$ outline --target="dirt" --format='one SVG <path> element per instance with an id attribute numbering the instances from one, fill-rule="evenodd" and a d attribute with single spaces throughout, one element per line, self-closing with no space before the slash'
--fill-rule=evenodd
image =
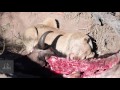
<path id="1" fill-rule="evenodd" d="M 102 14 L 103 16 L 99 20 L 99 15 L 97 19 L 96 18 L 93 14 L 93 12 L 1 12 L 0 15 L 0 37 L 5 39 L 6 43 L 6 49 L 11 52 L 13 53 L 17 53 L 21 50 L 23 45 L 22 40 L 22 35 L 25 29 L 29 27 L 30 26 L 35 25 L 44 21 L 46 18 L 51 17 L 57 19 L 59 22 L 60 29 L 67 31 L 76 32 L 84 32 L 93 38 L 96 42 L 95 42 L 97 46 L 97 50 L 96 52 L 100 55 L 105 55 L 103 54 L 118 52 L 116 51 L 120 50 L 120 41 L 119 43 L 120 37 L 119 32 L 114 26 L 117 27 L 117 24 L 113 26 L 114 25 L 111 25 L 112 22 L 108 23 L 109 22 L 105 21 L 109 19 L 103 19 L 104 17 L 104 14 Z M 111 16 L 116 18 L 116 22 L 120 20 L 120 13 L 118 12 L 114 12 L 116 13 L 109 13 L 105 14 L 105 15 Z M 111 18 L 107 17 L 110 19 L 113 19 Z M 116 32 L 118 31 L 118 33 Z M 13 56 L 14 58 L 14 55 Z"/>

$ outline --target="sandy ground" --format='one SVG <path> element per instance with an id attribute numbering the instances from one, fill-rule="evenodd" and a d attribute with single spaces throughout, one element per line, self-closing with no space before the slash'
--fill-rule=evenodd
<path id="1" fill-rule="evenodd" d="M 113 27 L 106 23 L 102 23 L 101 21 L 96 22 L 92 14 L 92 12 L 6 12 L 2 13 L 1 11 L 0 16 L 0 37 L 4 37 L 4 39 L 8 42 L 8 51 L 9 51 L 17 53 L 21 50 L 16 47 L 17 46 L 21 45 L 21 35 L 22 35 L 24 30 L 30 26 L 33 25 L 35 25 L 44 21 L 46 18 L 51 17 L 56 19 L 59 21 L 60 29 L 67 31 L 75 32 L 77 31 L 84 32 L 87 34 L 89 33 L 90 36 L 95 39 L 98 50 L 97 49 L 98 54 L 103 54 L 115 52 L 119 50 L 120 50 L 120 41 L 119 43 L 120 38 L 116 33 Z M 118 12 L 117 12 L 114 17 L 118 20 L 120 19 L 120 13 Z M 14 47 L 9 47 L 9 45 L 11 45 Z"/>

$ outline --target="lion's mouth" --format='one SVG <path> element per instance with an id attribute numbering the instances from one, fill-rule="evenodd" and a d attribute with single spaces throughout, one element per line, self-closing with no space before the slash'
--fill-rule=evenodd
<path id="1" fill-rule="evenodd" d="M 52 56 L 46 61 L 49 63 L 50 67 L 51 70 L 59 74 L 68 75 L 69 75 L 74 72 L 80 72 L 80 76 L 78 77 L 83 78 L 95 77 L 97 75 L 103 73 L 101 72 L 105 72 L 105 71 L 110 69 L 118 63 L 119 63 L 120 59 L 120 53 L 116 53 L 112 55 L 103 56 L 98 58 L 92 58 L 88 60 L 67 60 L 69 59 L 53 56 Z"/>

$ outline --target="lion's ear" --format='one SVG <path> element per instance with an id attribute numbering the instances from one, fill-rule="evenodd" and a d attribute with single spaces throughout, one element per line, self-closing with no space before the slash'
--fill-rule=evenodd
<path id="1" fill-rule="evenodd" d="M 59 28 L 59 24 L 58 20 L 57 20 L 53 18 L 47 18 L 46 20 L 45 18 L 45 22 L 44 20 L 42 24 L 52 27 L 57 28 Z"/>

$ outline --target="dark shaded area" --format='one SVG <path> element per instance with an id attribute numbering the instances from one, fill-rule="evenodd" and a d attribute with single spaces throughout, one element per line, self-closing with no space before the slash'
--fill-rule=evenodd
<path id="1" fill-rule="evenodd" d="M 67 56 L 63 54 L 57 50 L 56 51 L 56 46 L 58 39 L 62 36 L 64 35 L 58 35 L 54 40 L 52 43 L 51 48 L 51 49 L 55 54 L 56 56 L 61 57 L 65 57 Z"/>
<path id="2" fill-rule="evenodd" d="M 116 54 L 120 51 L 113 53 L 109 53 L 102 55 L 99 56 L 99 58 L 108 58 L 108 57 Z"/>
<path id="3" fill-rule="evenodd" d="M 105 25 L 103 23 L 103 21 L 100 17 L 99 20 L 101 24 L 101 26 Z"/>
<path id="4" fill-rule="evenodd" d="M 3 39 L 1 37 L 0 40 L 0 55 L 4 52 L 5 48 L 5 43 Z"/>
<path id="5" fill-rule="evenodd" d="M 93 50 L 91 51 L 95 52 L 95 57 L 98 57 L 98 55 L 96 51 L 98 50 L 97 43 L 96 45 L 96 40 L 92 37 L 88 35 L 90 38 L 92 42 L 93 46 Z"/>
<path id="6" fill-rule="evenodd" d="M 22 56 L 18 54 L 13 53 L 6 51 L 0 56 L 0 60 L 4 60 L 2 59 L 7 60 L 14 60 L 14 71 L 13 75 L 10 75 L 14 78 L 62 78 L 62 76 L 55 73 L 44 67 L 42 67 L 38 64 L 32 61 L 26 56 Z M 9 74 L 8 76 L 10 76 Z"/>
<path id="7" fill-rule="evenodd" d="M 16 60 L 15 61 L 15 72 L 18 72 L 27 74 L 32 75 L 36 77 L 44 78 L 48 78 L 57 77 L 58 78 L 59 77 L 60 79 L 60 76 L 50 71 L 49 69 L 42 67 L 39 65 L 33 62 L 28 58 L 25 56 L 26 57 L 22 57 Z"/>
<path id="8" fill-rule="evenodd" d="M 39 49 L 40 49 L 44 50 L 48 48 L 48 46 L 49 45 L 45 44 L 45 39 L 48 34 L 54 32 L 52 31 L 48 31 L 44 33 L 40 38 L 38 43 L 39 47 Z"/>
<path id="9" fill-rule="evenodd" d="M 57 28 L 60 28 L 60 25 L 58 20 L 56 19 L 55 19 L 57 26 Z"/>

